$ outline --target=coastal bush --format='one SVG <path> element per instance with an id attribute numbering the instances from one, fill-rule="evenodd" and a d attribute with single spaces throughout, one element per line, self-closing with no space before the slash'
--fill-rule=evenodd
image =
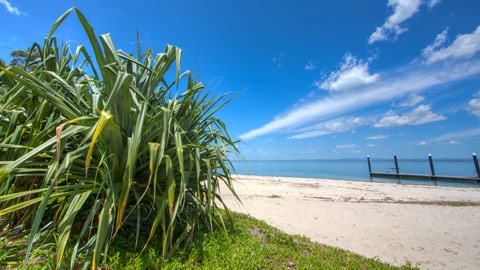
<path id="1" fill-rule="evenodd" d="M 264 222 L 243 214 L 233 213 L 233 218 L 235 222 L 227 227 L 228 235 L 216 229 L 213 234 L 202 233 L 186 248 L 177 250 L 170 259 L 163 264 L 162 269 L 356 269 L 419 269 L 407 264 L 399 267 L 384 263 L 376 259 L 367 258 L 345 250 L 313 242 L 307 238 L 296 235 L 289 235 L 271 226 Z M 154 243 L 143 255 L 139 257 L 123 248 L 111 247 L 112 255 L 105 266 L 114 269 L 158 269 L 160 259 L 156 251 L 158 246 Z"/>
<path id="2" fill-rule="evenodd" d="M 229 101 L 223 96 L 212 97 L 204 93 L 204 86 L 190 71 L 180 72 L 182 49 L 168 45 L 162 53 L 155 54 L 149 49 L 142 52 L 138 41 L 137 56 L 117 50 L 109 34 L 97 36 L 83 14 L 74 7 L 63 14 L 53 25 L 43 44 L 34 43 L 31 48 L 37 52 L 37 57 L 28 57 L 23 67 L 16 66 L 0 67 L 0 224 L 1 238 L 12 249 L 22 253 L 26 265 L 45 260 L 36 255 L 43 252 L 49 243 L 54 243 L 53 253 L 42 256 L 54 256 L 54 266 L 70 268 L 89 267 L 94 269 L 107 260 L 109 247 L 118 239 L 131 239 L 130 245 L 140 254 L 146 250 L 153 239 L 161 244 L 161 262 L 167 259 L 179 247 L 193 240 L 196 228 L 200 225 L 210 231 L 215 227 L 225 228 L 224 216 L 219 214 L 219 207 L 227 209 L 218 193 L 220 182 L 234 194 L 227 151 L 239 153 L 223 122 L 213 115 Z M 79 46 L 73 50 L 67 46 L 58 46 L 54 33 L 70 14 L 76 14 L 89 40 L 88 46 Z M 16 256 L 7 252 L 0 260 L 0 264 L 5 265 Z M 88 48 L 94 51 L 89 55 Z"/>

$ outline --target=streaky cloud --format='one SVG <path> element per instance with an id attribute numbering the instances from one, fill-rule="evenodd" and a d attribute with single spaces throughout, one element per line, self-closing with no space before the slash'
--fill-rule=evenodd
<path id="1" fill-rule="evenodd" d="M 24 12 L 21 12 L 18 8 L 14 6 L 9 2 L 6 0 L 0 0 L 0 4 L 2 4 L 7 10 L 10 14 L 16 15 L 18 16 L 22 14 Z"/>
<path id="2" fill-rule="evenodd" d="M 354 92 L 350 92 L 340 93 L 321 98 L 294 108 L 284 114 L 278 116 L 268 123 L 258 128 L 252 130 L 240 136 L 241 140 L 247 140 L 268 134 L 280 132 L 293 132 L 300 127 L 304 127 L 313 123 L 327 120 L 330 118 L 357 111 L 371 105 L 394 100 L 404 96 L 421 92 L 433 87 L 437 87 L 460 80 L 469 78 L 480 73 L 480 60 L 476 59 L 471 59 L 467 61 L 458 62 L 447 65 L 436 65 L 411 67 L 405 72 L 394 72 L 384 80 L 364 87 Z"/>
<path id="3" fill-rule="evenodd" d="M 480 128 L 473 128 L 475 129 L 471 129 L 453 132 L 443 134 L 438 136 L 423 140 L 429 142 L 434 143 L 447 142 L 451 142 L 453 141 L 458 143 L 458 142 L 461 138 L 476 137 L 480 136 Z"/>
<path id="4" fill-rule="evenodd" d="M 393 106 L 396 107 L 410 107 L 415 105 L 419 103 L 424 101 L 425 99 L 424 97 L 417 95 L 419 94 L 414 93 L 414 94 L 409 95 L 406 99 L 399 103 L 394 103 Z"/>
<path id="5" fill-rule="evenodd" d="M 357 148 L 358 146 L 358 145 L 351 143 L 347 144 L 341 145 L 336 146 L 336 148 L 343 149 L 348 149 Z"/>
<path id="6" fill-rule="evenodd" d="M 294 135 L 287 139 L 303 139 L 321 136 L 334 133 L 345 132 L 350 131 L 355 132 L 355 128 L 366 125 L 368 122 L 367 120 L 357 117 L 351 117 L 347 119 L 343 118 L 334 119 L 326 122 L 323 122 L 305 127 L 306 128 L 295 130 L 298 132 L 302 132 L 302 133 Z"/>
<path id="7" fill-rule="evenodd" d="M 381 135 L 376 135 L 367 137 L 366 139 L 369 140 L 379 140 L 386 139 L 390 137 L 389 135 L 379 134 Z"/>

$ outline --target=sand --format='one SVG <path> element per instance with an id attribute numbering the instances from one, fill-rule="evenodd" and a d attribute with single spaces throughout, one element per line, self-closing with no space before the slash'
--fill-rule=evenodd
<path id="1" fill-rule="evenodd" d="M 428 186 L 317 179 L 251 176 L 236 175 L 234 186 L 244 205 L 238 203 L 230 193 L 223 189 L 222 196 L 231 210 L 248 214 L 264 221 L 290 234 L 304 235 L 314 241 L 348 250 L 372 258 L 396 265 L 402 265 L 408 262 L 423 269 L 480 269 L 480 188 L 465 188 Z"/>

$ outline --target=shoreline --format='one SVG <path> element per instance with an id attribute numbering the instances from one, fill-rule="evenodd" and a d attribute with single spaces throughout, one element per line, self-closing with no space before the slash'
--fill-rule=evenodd
<path id="1" fill-rule="evenodd" d="M 263 175 L 247 174 L 237 173 L 231 175 L 235 178 L 236 176 L 243 177 L 255 176 L 256 177 L 277 177 L 291 179 L 310 179 L 319 180 L 340 181 L 361 182 L 378 183 L 391 184 L 412 185 L 416 186 L 447 187 L 472 188 L 480 188 L 480 183 L 476 183 L 472 181 L 459 181 L 437 180 L 424 180 L 395 178 L 369 177 L 371 178 L 363 177 L 352 178 L 338 177 L 334 177 L 330 178 L 326 177 L 310 176 L 295 176 L 273 175 Z"/>
<path id="2" fill-rule="evenodd" d="M 480 189 L 474 188 L 416 185 L 374 182 L 267 176 L 233 175 L 235 190 L 244 204 L 235 201 L 234 196 L 228 192 L 221 193 L 222 197 L 229 208 L 234 211 L 245 213 L 262 220 L 288 233 L 303 235 L 317 242 L 349 250 L 362 255 L 396 265 L 402 265 L 408 262 L 423 269 L 473 269 L 480 264 Z"/>

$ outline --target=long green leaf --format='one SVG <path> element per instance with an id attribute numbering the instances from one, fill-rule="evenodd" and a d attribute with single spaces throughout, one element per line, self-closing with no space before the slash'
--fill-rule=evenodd
<path id="1" fill-rule="evenodd" d="M 61 264 L 66 247 L 67 242 L 69 239 L 70 233 L 77 214 L 82 209 L 83 205 L 87 199 L 90 195 L 92 191 L 89 191 L 78 194 L 74 193 L 73 200 L 69 203 L 67 212 L 65 213 L 63 218 L 61 222 L 59 223 L 58 228 L 58 232 L 59 234 L 57 242 L 57 254 L 56 261 L 57 265 Z"/>
<path id="2" fill-rule="evenodd" d="M 96 270 L 104 250 L 105 243 L 107 242 L 111 235 L 111 230 L 114 200 L 113 199 L 113 192 L 107 192 L 107 196 L 104 202 L 104 204 L 99 216 L 97 233 L 96 234 L 96 241 L 92 260 L 92 264 L 91 269 Z"/>

